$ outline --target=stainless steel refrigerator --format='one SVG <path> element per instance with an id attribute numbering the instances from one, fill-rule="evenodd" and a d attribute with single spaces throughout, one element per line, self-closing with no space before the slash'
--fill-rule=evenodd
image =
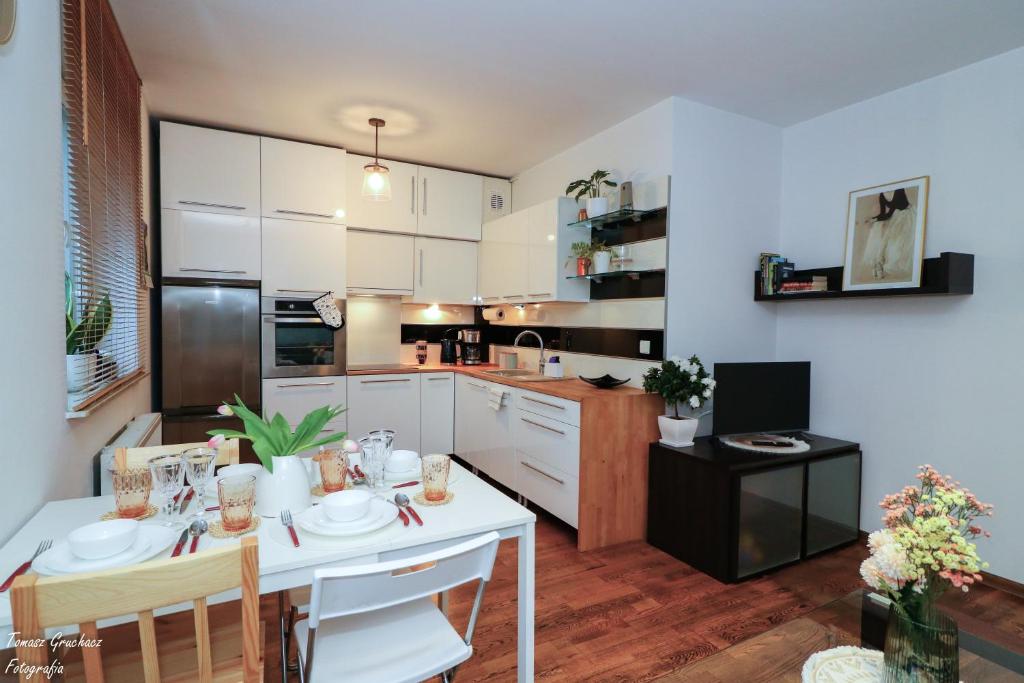
<path id="1" fill-rule="evenodd" d="M 161 293 L 161 387 L 164 443 L 183 443 L 208 440 L 207 431 L 214 428 L 242 429 L 238 418 L 219 415 L 216 408 L 225 401 L 233 402 L 235 394 L 255 413 L 260 414 L 260 304 L 258 284 L 227 281 L 176 281 L 172 284 L 165 280 Z"/>

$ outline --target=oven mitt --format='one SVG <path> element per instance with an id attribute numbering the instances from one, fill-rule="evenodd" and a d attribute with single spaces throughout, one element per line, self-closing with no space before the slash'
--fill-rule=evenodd
<path id="1" fill-rule="evenodd" d="M 339 329 L 344 326 L 345 322 L 344 317 L 337 305 L 334 298 L 333 292 L 328 292 L 313 301 L 314 307 L 325 325 L 333 329 Z"/>

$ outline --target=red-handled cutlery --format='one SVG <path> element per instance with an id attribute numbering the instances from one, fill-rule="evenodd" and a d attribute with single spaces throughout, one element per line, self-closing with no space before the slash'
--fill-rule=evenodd
<path id="1" fill-rule="evenodd" d="M 394 489 L 414 486 L 420 484 L 420 481 L 410 481 L 394 485 L 392 488 Z"/>
<path id="2" fill-rule="evenodd" d="M 177 557 L 181 554 L 189 534 L 189 529 L 187 526 L 182 532 L 171 554 L 171 558 Z"/>
<path id="3" fill-rule="evenodd" d="M 419 515 L 411 506 L 409 502 L 409 498 L 405 495 L 399 492 L 395 497 L 395 503 L 399 506 L 400 510 L 406 511 L 416 522 L 419 526 L 423 526 L 423 522 Z"/>
<path id="4" fill-rule="evenodd" d="M 192 554 L 196 552 L 200 536 L 208 530 L 208 524 L 205 519 L 199 518 L 192 522 L 189 528 L 189 531 L 192 536 L 192 542 L 189 550 L 189 554 Z"/>
<path id="5" fill-rule="evenodd" d="M 292 516 L 289 510 L 282 510 L 280 514 L 282 524 L 287 528 L 291 537 L 293 544 L 296 548 L 300 547 L 300 543 L 293 525 Z"/>
<path id="6" fill-rule="evenodd" d="M 359 465 L 354 465 L 354 471 L 357 477 L 358 478 L 362 479 L 366 479 L 367 477 L 366 476 L 360 468 Z"/>
<path id="7" fill-rule="evenodd" d="M 10 588 L 16 578 L 28 571 L 33 561 L 41 554 L 49 549 L 52 545 L 52 540 L 48 539 L 41 542 L 30 560 L 26 561 L 17 568 L 11 574 L 0 587 L 0 593 L 5 592 Z"/>

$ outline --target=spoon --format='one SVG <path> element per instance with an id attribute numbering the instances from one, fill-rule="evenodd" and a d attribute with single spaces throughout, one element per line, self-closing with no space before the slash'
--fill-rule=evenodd
<path id="1" fill-rule="evenodd" d="M 402 509 L 403 509 L 409 513 L 419 526 L 423 526 L 423 522 L 416 511 L 411 507 L 409 498 L 404 494 L 398 492 L 395 496 L 395 503 Z"/>
<path id="2" fill-rule="evenodd" d="M 189 525 L 189 531 L 193 538 L 190 546 L 189 555 L 195 552 L 197 548 L 199 537 L 208 530 L 208 522 L 203 518 L 197 518 Z"/>

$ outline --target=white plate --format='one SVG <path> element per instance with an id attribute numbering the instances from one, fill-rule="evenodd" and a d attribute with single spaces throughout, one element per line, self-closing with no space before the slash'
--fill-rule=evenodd
<path id="1" fill-rule="evenodd" d="M 57 575 L 96 571 L 130 565 L 150 559 L 171 545 L 180 535 L 181 530 L 154 524 L 141 524 L 139 528 L 139 536 L 134 545 L 122 553 L 99 560 L 84 560 L 73 555 L 67 541 L 62 541 L 35 559 L 32 565 L 33 570 L 42 575 Z"/>
<path id="2" fill-rule="evenodd" d="M 390 503 L 375 497 L 371 502 L 370 512 L 361 519 L 350 522 L 341 523 L 332 521 L 327 518 L 322 506 L 315 506 L 295 517 L 296 524 L 303 530 L 317 535 L 338 537 L 353 536 L 371 532 L 382 528 L 398 517 L 398 508 Z"/>

